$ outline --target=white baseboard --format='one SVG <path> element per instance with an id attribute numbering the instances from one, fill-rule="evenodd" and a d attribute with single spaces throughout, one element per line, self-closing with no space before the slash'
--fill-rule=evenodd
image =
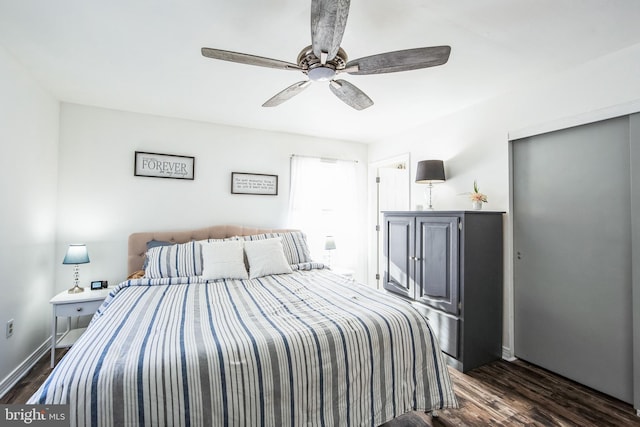
<path id="1" fill-rule="evenodd" d="M 25 360 L 5 378 L 0 383 L 0 398 L 4 396 L 9 390 L 19 382 L 44 355 L 50 351 L 51 347 L 51 338 L 49 338 L 44 342 Z"/>
<path id="2" fill-rule="evenodd" d="M 503 346 L 502 351 L 502 359 L 506 360 L 510 362 L 517 360 L 517 359 L 514 355 L 512 350 L 510 348 L 506 347 Z"/>

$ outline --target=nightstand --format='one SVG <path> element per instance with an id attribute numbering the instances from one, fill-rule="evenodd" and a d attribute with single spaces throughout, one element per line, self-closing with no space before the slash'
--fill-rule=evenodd
<path id="1" fill-rule="evenodd" d="M 55 349 L 69 347 L 75 342 L 86 329 L 86 328 L 71 329 L 71 317 L 76 317 L 90 315 L 94 314 L 102 304 L 109 293 L 114 288 L 105 288 L 96 290 L 92 290 L 85 288 L 84 292 L 76 294 L 71 294 L 66 290 L 58 294 L 50 300 L 53 312 L 51 346 L 51 367 L 53 368 L 55 364 Z M 58 339 L 57 332 L 57 317 L 67 317 L 67 329 Z"/>

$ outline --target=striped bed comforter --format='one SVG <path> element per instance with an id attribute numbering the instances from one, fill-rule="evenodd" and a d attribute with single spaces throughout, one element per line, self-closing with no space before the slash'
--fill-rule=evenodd
<path id="1" fill-rule="evenodd" d="M 85 332 L 28 402 L 35 404 L 70 404 L 71 425 L 115 426 L 124 425 L 173 426 L 252 426 L 359 425 L 376 426 L 410 410 L 431 410 L 457 406 L 447 369 L 437 343 L 424 317 L 407 304 L 326 270 L 310 270 L 249 280 L 224 280 L 205 282 L 198 278 L 142 279 L 123 282 L 109 295 Z"/>

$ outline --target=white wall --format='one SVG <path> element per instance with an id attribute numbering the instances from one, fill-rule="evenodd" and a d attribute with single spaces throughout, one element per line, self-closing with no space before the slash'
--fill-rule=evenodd
<path id="1" fill-rule="evenodd" d="M 314 138 L 282 133 L 261 131 L 62 103 L 61 108 L 59 174 L 58 188 L 59 194 L 57 229 L 57 259 L 62 260 L 68 244 L 78 242 L 87 243 L 91 263 L 80 266 L 80 281 L 85 282 L 103 279 L 115 285 L 126 277 L 127 238 L 131 232 L 196 228 L 219 224 L 234 224 L 261 227 L 287 227 L 290 154 L 312 155 L 358 160 L 360 194 L 366 194 L 367 147 L 359 143 Z M 195 181 L 141 177 L 133 176 L 134 151 L 142 151 L 195 156 Z M 277 196 L 230 195 L 230 176 L 232 171 L 279 175 L 279 191 Z M 56 265 L 56 288 L 61 291 L 71 285 L 72 266 Z M 366 265 L 365 239 L 361 239 L 359 276 L 363 278 Z M 362 216 L 365 215 L 365 200 L 361 201 Z"/>
<path id="2" fill-rule="evenodd" d="M 503 95 L 470 108 L 397 135 L 370 146 L 369 161 L 374 162 L 408 152 L 411 154 L 411 176 L 415 176 L 415 166 L 420 159 L 444 159 L 447 181 L 434 187 L 434 205 L 436 209 L 471 209 L 470 202 L 462 193 L 472 191 L 473 181 L 477 179 L 481 191 L 489 196 L 485 209 L 509 212 L 509 133 L 521 137 L 528 132 L 544 131 L 608 117 L 612 114 L 623 114 L 640 110 L 640 45 L 635 45 L 573 69 L 565 70 L 553 76 L 540 76 L 536 81 L 522 82 L 519 87 Z M 511 234 L 507 225 L 505 239 L 505 287 L 504 346 L 512 352 L 512 285 Z M 417 204 L 426 205 L 425 186 L 412 184 L 412 208 Z"/>
<path id="3" fill-rule="evenodd" d="M 0 46 L 0 142 L 2 150 L 0 156 L 0 169 L 2 176 L 0 180 L 1 217 L 0 226 L 0 296 L 0 382 L 8 387 L 7 381 L 11 382 L 11 373 L 37 349 L 49 337 L 51 313 L 48 302 L 54 291 L 54 256 L 56 197 L 59 103 L 30 77 L 4 49 Z M 5 324 L 10 319 L 14 319 L 14 334 L 9 339 L 5 338 Z"/>

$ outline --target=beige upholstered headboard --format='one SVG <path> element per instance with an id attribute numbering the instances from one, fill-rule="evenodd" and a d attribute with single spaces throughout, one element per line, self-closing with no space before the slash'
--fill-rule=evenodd
<path id="1" fill-rule="evenodd" d="M 128 243 L 128 275 L 143 268 L 145 256 L 147 248 L 147 242 L 153 240 L 164 241 L 168 241 L 176 243 L 185 243 L 193 240 L 218 239 L 239 236 L 268 233 L 292 231 L 299 231 L 288 229 L 265 229 L 231 225 L 221 225 L 191 230 L 173 231 L 145 232 L 134 233 L 129 236 Z"/>

